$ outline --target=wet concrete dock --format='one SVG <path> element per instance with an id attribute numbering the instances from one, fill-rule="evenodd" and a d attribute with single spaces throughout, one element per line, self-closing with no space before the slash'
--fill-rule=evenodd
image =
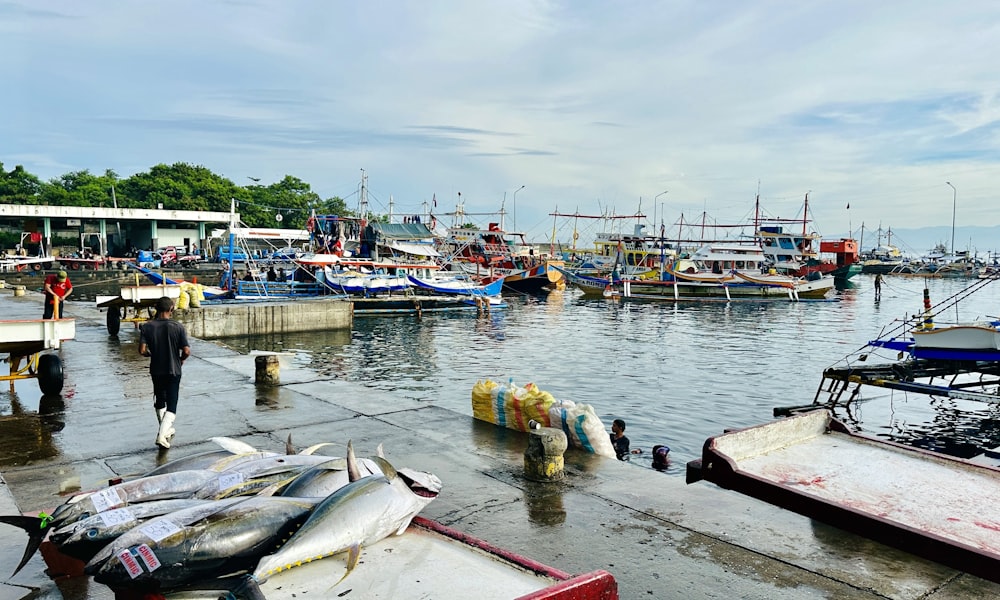
<path id="1" fill-rule="evenodd" d="M 806 598 L 907 599 L 1000 598 L 999 586 L 703 482 L 688 487 L 681 478 L 571 450 L 566 455 L 567 478 L 561 483 L 534 483 L 521 478 L 527 436 L 475 421 L 470 416 L 341 381 L 321 378 L 309 370 L 283 367 L 280 387 L 259 388 L 253 384 L 254 360 L 210 341 L 192 340 L 193 356 L 185 366 L 174 447 L 164 454 L 154 447 L 155 426 L 147 364 L 136 352 L 137 333 L 125 327 L 116 339 L 108 337 L 103 315 L 89 305 L 70 303 L 68 314 L 77 318 L 77 337 L 59 350 L 67 377 L 62 399 L 43 398 L 34 379 L 17 382 L 14 394 L 0 391 L 0 515 L 49 509 L 63 501 L 62 493 L 102 486 L 109 478 L 141 474 L 163 461 L 210 448 L 209 436 L 231 436 L 265 449 L 280 451 L 289 432 L 298 446 L 332 441 L 342 448 L 350 438 L 363 455 L 384 442 L 388 458 L 397 464 L 434 472 L 444 483 L 444 492 L 421 514 L 571 574 L 606 569 L 616 576 L 623 599 L 670 598 Z M 44 563 L 37 555 L 21 573 L 0 583 L 0 600 L 112 598 L 108 589 L 82 578 L 53 582 L 44 575 Z M 16 297 L 7 289 L 0 290 L 0 319 L 35 318 L 41 314 L 40 294 Z M 6 576 L 19 561 L 26 536 L 18 529 L 0 524 L 0 572 Z"/>

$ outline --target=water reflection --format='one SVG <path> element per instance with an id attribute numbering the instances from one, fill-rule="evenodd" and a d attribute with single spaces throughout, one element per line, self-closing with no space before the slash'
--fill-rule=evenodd
<path id="1" fill-rule="evenodd" d="M 7 396 L 9 403 L 10 414 L 0 416 L 0 466 L 21 466 L 37 460 L 59 456 L 59 450 L 53 441 L 53 433 L 61 431 L 65 426 L 65 405 L 61 395 L 46 395 L 41 397 L 37 413 L 25 408 L 16 392 L 10 392 Z"/>
<path id="2" fill-rule="evenodd" d="M 535 482 L 526 480 L 524 494 L 528 517 L 531 523 L 542 526 L 556 526 L 565 523 L 567 514 L 563 504 L 563 484 L 556 482 Z"/>
<path id="3" fill-rule="evenodd" d="M 295 353 L 295 360 L 329 377 L 346 380 L 440 406 L 464 414 L 471 414 L 470 392 L 477 380 L 532 382 L 559 398 L 592 405 L 606 425 L 619 416 L 628 422 L 628 433 L 634 447 L 650 448 L 655 444 L 669 444 L 675 466 L 700 455 L 705 439 L 730 429 L 773 421 L 773 407 L 812 403 L 824 369 L 835 364 L 905 316 L 921 310 L 924 280 L 889 277 L 879 306 L 874 304 L 870 276 L 859 276 L 827 302 L 610 302 L 601 298 L 585 298 L 573 291 L 545 296 L 506 296 L 510 308 L 483 316 L 467 313 L 425 315 L 424 319 L 367 317 L 355 319 L 352 330 L 229 340 L 225 342 L 243 352 L 258 349 Z M 849 415 L 858 426 L 883 438 L 966 452 L 965 445 L 1000 446 L 997 409 L 973 403 L 931 405 L 926 397 L 891 395 L 882 392 L 862 405 L 852 406 Z M 1000 285 L 983 289 L 964 303 L 960 316 L 949 310 L 947 318 L 972 320 L 993 313 L 1000 302 Z M 933 301 L 940 301 L 965 288 L 967 282 L 951 280 L 929 280 Z M 503 430 L 487 425 L 488 435 L 504 435 Z M 896 359 L 872 355 L 868 363 Z M 683 468 L 673 467 L 667 472 L 683 476 Z"/>

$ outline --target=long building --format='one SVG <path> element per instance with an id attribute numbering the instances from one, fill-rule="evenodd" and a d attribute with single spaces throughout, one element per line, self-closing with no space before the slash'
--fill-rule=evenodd
<path id="1" fill-rule="evenodd" d="M 26 234 L 24 239 L 37 247 L 36 252 L 47 256 L 52 254 L 52 240 L 55 235 L 79 238 L 79 248 L 88 248 L 100 255 L 121 254 L 130 249 L 154 249 L 165 246 L 179 246 L 189 249 L 195 247 L 208 248 L 210 228 L 217 226 L 225 227 L 239 222 L 240 214 L 228 212 L 125 208 L 0 204 L 0 226 Z"/>

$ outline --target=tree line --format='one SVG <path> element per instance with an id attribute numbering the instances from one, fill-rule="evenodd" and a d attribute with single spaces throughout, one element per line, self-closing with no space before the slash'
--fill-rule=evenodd
<path id="1" fill-rule="evenodd" d="M 166 210 L 229 211 L 231 199 L 235 199 L 242 222 L 251 227 L 303 228 L 311 212 L 352 216 L 343 199 L 336 197 L 324 199 L 310 189 L 310 184 L 288 174 L 280 181 L 267 185 L 253 184 L 242 187 L 204 167 L 181 163 L 156 165 L 149 170 L 123 179 L 110 168 L 99 176 L 86 170 L 71 172 L 44 182 L 18 165 L 8 172 L 0 162 L 0 204 L 13 204 L 121 208 L 161 208 Z M 276 217 L 279 213 L 282 217 L 280 221 Z"/>

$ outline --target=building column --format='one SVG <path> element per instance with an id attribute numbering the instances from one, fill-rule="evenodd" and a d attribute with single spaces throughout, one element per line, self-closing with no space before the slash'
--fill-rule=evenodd
<path id="1" fill-rule="evenodd" d="M 208 254 L 208 241 L 206 233 L 205 222 L 198 222 L 198 228 L 199 250 L 201 254 L 206 260 L 210 258 Z"/>
<path id="2" fill-rule="evenodd" d="M 158 225 L 157 220 L 153 219 L 150 224 L 151 251 L 155 251 L 159 246 L 158 241 Z"/>
<path id="3" fill-rule="evenodd" d="M 40 245 L 43 256 L 51 256 L 52 242 L 51 238 L 52 234 L 51 217 L 43 217 L 43 233 L 41 243 Z"/>
<path id="4" fill-rule="evenodd" d="M 106 219 L 99 219 L 99 255 L 103 257 L 108 255 L 107 234 L 107 228 Z"/>

